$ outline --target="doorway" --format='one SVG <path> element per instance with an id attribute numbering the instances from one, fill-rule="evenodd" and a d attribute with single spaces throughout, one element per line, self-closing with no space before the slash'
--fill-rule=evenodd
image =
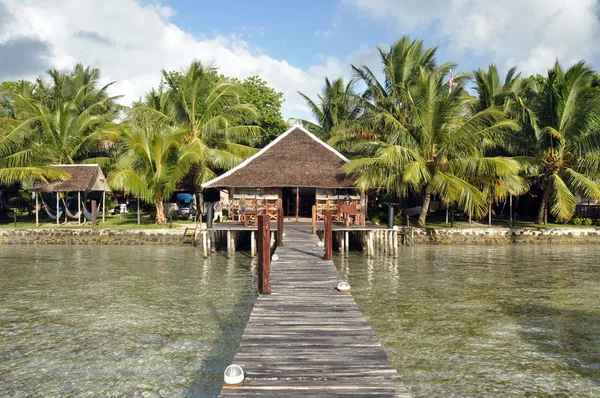
<path id="1" fill-rule="evenodd" d="M 293 187 L 284 187 L 282 190 L 282 202 L 284 209 L 284 215 L 287 217 L 296 217 L 296 203 L 297 195 L 299 200 L 298 213 L 298 217 L 312 217 L 312 207 L 316 202 L 316 188 L 302 187 L 299 188 L 299 192 L 297 194 L 297 188 Z"/>

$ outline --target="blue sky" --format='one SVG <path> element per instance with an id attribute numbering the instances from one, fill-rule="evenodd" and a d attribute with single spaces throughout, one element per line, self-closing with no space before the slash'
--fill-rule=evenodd
<path id="1" fill-rule="evenodd" d="M 268 0 L 209 2 L 184 0 L 0 0 L 0 79 L 32 78 L 50 68 L 69 68 L 78 62 L 99 67 L 106 82 L 115 81 L 111 92 L 122 95 L 124 104 L 136 99 L 160 82 L 160 69 L 179 69 L 194 59 L 216 62 L 223 74 L 244 78 L 257 74 L 284 95 L 283 117 L 311 118 L 297 91 L 301 91 L 314 98 L 321 88 L 325 77 L 353 77 L 349 64 L 366 64 L 375 70 L 380 69 L 376 45 L 388 46 L 405 34 L 424 40 L 427 46 L 439 46 L 437 62 L 455 61 L 459 63 L 458 71 L 470 71 L 493 62 L 504 72 L 515 65 L 525 74 L 544 73 L 558 57 L 565 67 L 583 58 L 593 67 L 600 67 L 600 28 L 598 0 L 401 0 L 310 0 L 293 2 Z"/>

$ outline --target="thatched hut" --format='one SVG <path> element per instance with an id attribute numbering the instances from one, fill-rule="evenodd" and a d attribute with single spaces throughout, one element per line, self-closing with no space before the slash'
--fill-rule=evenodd
<path id="1" fill-rule="evenodd" d="M 99 165 L 95 164 L 82 164 L 78 165 L 56 165 L 71 175 L 70 179 L 63 181 L 51 181 L 46 183 L 39 181 L 34 184 L 31 190 L 36 196 L 36 208 L 39 209 L 38 197 L 43 193 L 49 193 L 56 194 L 56 220 L 58 225 L 61 212 L 59 212 L 61 194 L 77 193 L 77 202 L 78 213 L 72 216 L 81 222 L 81 215 L 84 213 L 86 200 L 90 194 L 94 193 L 101 194 L 103 222 L 105 218 L 106 202 L 106 194 L 111 192 L 104 175 Z M 39 219 L 38 212 L 36 209 L 36 222 L 39 226 Z M 65 217 L 68 213 L 68 209 L 65 205 Z M 82 210 L 82 204 L 84 205 Z"/>
<path id="2" fill-rule="evenodd" d="M 262 204 L 268 209 L 275 200 L 283 207 L 286 216 L 310 217 L 312 205 L 327 201 L 334 203 L 343 198 L 345 194 L 350 194 L 357 203 L 365 200 L 355 188 L 355 181 L 343 171 L 343 167 L 348 159 L 314 135 L 302 127 L 292 127 L 277 138 L 256 154 L 226 173 L 202 185 L 205 188 L 218 188 L 228 190 L 234 209 L 236 204 L 244 194 L 244 201 L 263 200 Z"/>

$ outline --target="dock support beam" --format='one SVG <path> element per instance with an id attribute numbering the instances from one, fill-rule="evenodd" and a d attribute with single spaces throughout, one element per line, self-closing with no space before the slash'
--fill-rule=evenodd
<path id="1" fill-rule="evenodd" d="M 349 232 L 347 231 L 345 231 L 345 237 L 344 241 L 345 245 L 345 253 L 346 257 L 348 256 L 349 252 Z"/>
<path id="2" fill-rule="evenodd" d="M 252 258 L 256 256 L 256 235 L 255 231 L 251 231 L 251 243 L 250 241 L 251 249 L 251 256 Z"/>
<path id="3" fill-rule="evenodd" d="M 324 258 L 326 260 L 331 260 L 332 258 L 333 243 L 332 234 L 332 211 L 327 209 L 326 213 L 324 231 L 324 247 L 325 251 Z"/>
<path id="4" fill-rule="evenodd" d="M 277 245 L 279 246 L 283 246 L 283 223 L 284 213 L 283 208 L 279 207 L 277 211 Z"/>
<path id="5" fill-rule="evenodd" d="M 316 205 L 313 205 L 312 208 L 312 233 L 313 235 L 316 234 L 316 222 L 317 214 Z"/>
<path id="6" fill-rule="evenodd" d="M 231 231 L 232 230 L 227 230 L 227 237 L 226 235 L 227 242 L 226 240 L 227 248 L 227 257 L 231 257 L 232 256 Z"/>
<path id="7" fill-rule="evenodd" d="M 207 236 L 208 235 L 207 231 L 203 231 L 202 234 L 203 250 L 203 254 L 204 258 L 207 258 L 209 253 L 209 244 Z"/>
<path id="8" fill-rule="evenodd" d="M 269 215 L 257 215 L 258 219 L 258 231 L 257 235 L 258 251 L 258 289 L 260 294 L 271 294 L 270 281 L 270 234 Z"/>

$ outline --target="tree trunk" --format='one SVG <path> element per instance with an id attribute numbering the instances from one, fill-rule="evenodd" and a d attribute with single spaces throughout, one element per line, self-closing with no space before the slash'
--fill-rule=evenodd
<path id="1" fill-rule="evenodd" d="M 156 224 L 159 225 L 163 225 L 167 223 L 167 221 L 166 217 L 164 213 L 164 206 L 161 198 L 156 198 L 155 202 L 156 206 L 156 212 L 157 210 L 156 217 Z"/>
<path id="2" fill-rule="evenodd" d="M 430 203 L 432 190 L 430 186 L 428 185 L 426 189 L 424 198 L 423 200 L 422 207 L 418 220 L 418 224 L 420 227 L 424 227 L 426 223 L 426 218 Z"/>
<path id="3" fill-rule="evenodd" d="M 488 211 L 488 225 L 491 226 L 492 224 L 492 203 L 490 200 Z"/>
<path id="4" fill-rule="evenodd" d="M 546 225 L 547 221 L 547 211 L 548 199 L 549 193 L 547 189 L 544 189 L 544 191 L 541 204 L 540 205 L 537 217 L 536 223 L 541 225 L 542 224 Z"/>

